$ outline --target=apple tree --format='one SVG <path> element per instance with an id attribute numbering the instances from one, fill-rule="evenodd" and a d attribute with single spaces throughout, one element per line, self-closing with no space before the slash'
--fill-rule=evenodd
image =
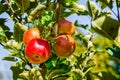
<path id="1" fill-rule="evenodd" d="M 0 0 L 0 15 L 5 13 L 9 15 L 9 18 L 0 18 L 0 44 L 5 49 L 9 51 L 8 56 L 4 57 L 3 56 L 3 60 L 11 61 L 15 63 L 10 67 L 12 74 L 13 80 L 95 80 L 93 79 L 102 80 L 120 80 L 120 28 L 119 30 L 120 24 L 120 0 Z M 8 26 L 4 24 L 10 19 L 14 22 L 14 26 Z M 88 18 L 88 21 L 84 20 L 84 16 Z M 77 20 L 74 21 L 72 19 L 73 17 Z M 78 20 L 83 20 L 83 23 Z M 83 1 L 85 4 L 81 4 Z M 72 16 L 72 18 L 67 19 Z"/>

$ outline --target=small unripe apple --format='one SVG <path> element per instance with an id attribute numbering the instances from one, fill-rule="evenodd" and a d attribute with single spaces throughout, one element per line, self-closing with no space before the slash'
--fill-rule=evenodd
<path id="1" fill-rule="evenodd" d="M 75 25 L 71 22 L 67 20 L 60 20 L 58 23 L 58 34 L 67 34 L 72 35 L 75 31 Z"/>
<path id="2" fill-rule="evenodd" d="M 29 41 L 35 38 L 40 38 L 40 32 L 38 28 L 32 28 L 28 30 L 24 33 L 23 38 L 23 42 L 27 44 Z"/>
<path id="3" fill-rule="evenodd" d="M 68 57 L 73 54 L 73 53 L 75 49 L 75 40 L 69 35 L 61 35 L 57 37 L 56 42 L 53 48 L 54 48 L 55 54 L 60 57 Z"/>
<path id="4" fill-rule="evenodd" d="M 48 41 L 42 39 L 38 39 L 34 38 L 35 39 L 30 40 L 27 44 L 25 48 L 25 55 L 27 59 L 30 63 L 37 64 L 43 63 L 49 59 L 50 55 L 50 46 L 48 42 Z"/>

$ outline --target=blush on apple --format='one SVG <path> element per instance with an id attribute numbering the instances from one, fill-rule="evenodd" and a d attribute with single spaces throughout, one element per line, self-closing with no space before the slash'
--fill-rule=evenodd
<path id="1" fill-rule="evenodd" d="M 73 53 L 75 49 L 75 40 L 69 35 L 61 35 L 57 37 L 56 41 L 57 41 L 54 46 L 54 50 L 56 55 L 60 57 L 68 57 L 73 54 Z"/>
<path id="2" fill-rule="evenodd" d="M 60 20 L 58 23 L 58 34 L 65 34 L 72 35 L 75 31 L 75 25 L 71 22 L 67 20 Z"/>
<path id="3" fill-rule="evenodd" d="M 26 46 L 25 49 L 25 55 L 27 59 L 30 63 L 37 64 L 43 63 L 49 59 L 50 55 L 50 47 L 48 41 L 40 39 L 35 39 L 37 38 L 30 40 Z"/>
<path id="4" fill-rule="evenodd" d="M 28 42 L 34 38 L 40 38 L 40 32 L 38 28 L 32 28 L 28 30 L 24 33 L 23 38 L 23 42 L 27 44 Z"/>

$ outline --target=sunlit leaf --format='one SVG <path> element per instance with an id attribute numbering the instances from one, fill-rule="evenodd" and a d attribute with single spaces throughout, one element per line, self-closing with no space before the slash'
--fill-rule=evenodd
<path id="1" fill-rule="evenodd" d="M 55 70 L 51 72 L 48 76 L 48 80 L 52 80 L 51 79 L 56 77 L 57 76 L 62 75 L 60 74 L 65 74 L 65 71 L 61 70 Z"/>
<path id="2" fill-rule="evenodd" d="M 94 21 L 93 21 L 92 25 L 94 26 L 92 27 L 95 31 L 103 36 L 108 37 L 106 38 L 110 39 L 114 40 L 118 35 L 119 23 L 120 25 L 119 21 L 116 20 L 111 18 L 112 17 L 107 16 L 103 16 L 99 18 Z"/>
<path id="3" fill-rule="evenodd" d="M 89 14 L 94 20 L 100 16 L 100 11 L 97 6 L 93 1 L 88 0 L 87 5 Z"/>
<path id="4" fill-rule="evenodd" d="M 14 38 L 17 42 L 21 42 L 23 37 L 23 33 L 27 30 L 27 27 L 19 23 L 15 23 L 14 26 L 14 33 L 13 34 Z"/>
<path id="5" fill-rule="evenodd" d="M 101 2 L 101 8 L 106 8 L 107 6 L 112 9 L 113 8 L 113 4 L 114 0 L 96 0 Z"/>
<path id="6" fill-rule="evenodd" d="M 24 62 L 17 62 L 17 63 L 12 65 L 10 69 L 12 70 L 13 74 L 13 80 L 17 80 L 18 77 L 19 79 L 19 74 L 23 72 L 25 68 L 26 63 Z"/>
<path id="7" fill-rule="evenodd" d="M 27 18 L 28 20 L 28 22 L 34 22 L 35 19 L 41 16 L 42 12 L 44 12 L 44 9 L 47 7 L 44 5 L 40 5 L 42 4 L 38 5 L 35 9 L 31 11 Z"/>
<path id="8" fill-rule="evenodd" d="M 48 26 L 48 25 L 53 19 L 53 12 L 51 11 L 46 11 L 44 15 L 42 16 L 41 20 L 40 20 L 42 25 L 47 26 Z"/>
<path id="9" fill-rule="evenodd" d="M 67 74 L 72 77 L 72 80 L 81 80 L 82 78 L 82 76 L 78 73 L 74 71 L 70 72 Z"/>

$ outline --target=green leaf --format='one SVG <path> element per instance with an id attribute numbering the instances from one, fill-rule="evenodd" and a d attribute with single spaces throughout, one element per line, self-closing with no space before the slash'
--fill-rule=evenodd
<path id="1" fill-rule="evenodd" d="M 116 0 L 117 2 L 117 7 L 120 7 L 120 0 Z"/>
<path id="2" fill-rule="evenodd" d="M 43 14 L 45 15 L 42 15 L 42 18 L 40 20 L 42 25 L 46 26 L 50 25 L 49 24 L 53 19 L 53 11 L 47 11 Z"/>
<path id="3" fill-rule="evenodd" d="M 101 16 L 101 17 L 92 22 L 92 27 L 93 25 L 92 29 L 96 30 L 95 31 L 103 36 L 108 38 L 109 39 L 113 40 L 117 38 L 118 34 L 118 33 L 120 22 L 116 20 L 111 18 L 112 17 L 106 16 Z"/>
<path id="4" fill-rule="evenodd" d="M 38 5 L 35 9 L 31 11 L 27 18 L 28 20 L 28 22 L 32 22 L 39 17 L 41 17 L 41 14 L 45 11 L 43 10 L 47 7 L 44 5 L 40 5 L 42 4 Z"/>
<path id="5" fill-rule="evenodd" d="M 14 57 L 4 57 L 3 60 L 11 61 L 15 62 L 19 60 L 18 59 Z"/>
<path id="6" fill-rule="evenodd" d="M 69 2 L 65 3 L 65 5 L 64 6 L 68 8 L 68 9 L 72 11 L 68 13 L 67 14 L 71 15 L 69 14 L 77 13 L 78 15 L 82 15 L 87 14 L 87 12 L 85 6 L 77 3 L 73 1 L 74 2 Z M 64 14 L 65 16 L 65 11 L 62 15 Z M 66 15 L 65 17 L 67 17 Z"/>
<path id="7" fill-rule="evenodd" d="M 27 27 L 19 23 L 15 23 L 14 26 L 14 34 L 13 32 L 14 39 L 18 42 L 22 42 L 23 35 L 24 33 L 27 29 Z"/>
<path id="8" fill-rule="evenodd" d="M 26 64 L 25 62 L 17 62 L 17 63 L 12 65 L 10 69 L 12 70 L 13 74 L 13 80 L 17 80 L 19 78 L 19 74 L 23 72 L 25 68 Z"/>
<path id="9" fill-rule="evenodd" d="M 50 80 L 56 77 L 57 76 L 62 75 L 60 74 L 65 74 L 66 72 L 62 70 L 55 70 L 51 72 L 48 76 L 48 80 Z"/>
<path id="10" fill-rule="evenodd" d="M 82 80 L 82 76 L 78 73 L 74 71 L 70 72 L 67 74 L 73 78 L 73 80 Z"/>
<path id="11" fill-rule="evenodd" d="M 43 78 L 40 71 L 40 68 L 33 68 L 28 71 L 26 71 L 20 74 L 20 77 L 25 78 L 27 80 L 43 80 Z"/>
<path id="12" fill-rule="evenodd" d="M 6 21 L 6 19 L 4 18 L 0 18 L 0 42 L 6 42 L 9 38 L 10 40 L 10 38 L 12 34 L 10 31 L 9 27 L 4 24 Z"/>
<path id="13" fill-rule="evenodd" d="M 74 3 L 69 4 L 72 6 L 70 7 L 71 9 L 72 10 L 76 12 L 85 12 L 86 10 L 85 6 L 74 2 Z"/>
<path id="14" fill-rule="evenodd" d="M 89 14 L 93 19 L 94 20 L 100 16 L 100 11 L 97 6 L 93 1 L 88 0 L 87 5 Z"/>
<path id="15" fill-rule="evenodd" d="M 6 42 L 8 40 L 6 35 L 5 34 L 5 29 L 4 31 L 0 25 L 0 42 Z"/>
<path id="16" fill-rule="evenodd" d="M 113 4 L 114 0 L 96 0 L 101 2 L 101 8 L 106 8 L 107 6 L 112 9 L 113 8 Z"/>
<path id="17" fill-rule="evenodd" d="M 19 8 L 20 8 L 22 13 L 24 13 L 25 9 L 26 11 L 28 7 L 29 8 L 30 3 L 29 0 L 15 0 L 15 2 Z"/>
<path id="18" fill-rule="evenodd" d="M 8 9 L 7 4 L 4 4 L 0 2 L 0 14 L 2 14 L 4 12 Z"/>
<path id="19" fill-rule="evenodd" d="M 120 58 L 120 48 L 116 47 L 112 48 L 108 47 L 106 49 L 110 56 L 111 56 L 115 57 Z"/>

